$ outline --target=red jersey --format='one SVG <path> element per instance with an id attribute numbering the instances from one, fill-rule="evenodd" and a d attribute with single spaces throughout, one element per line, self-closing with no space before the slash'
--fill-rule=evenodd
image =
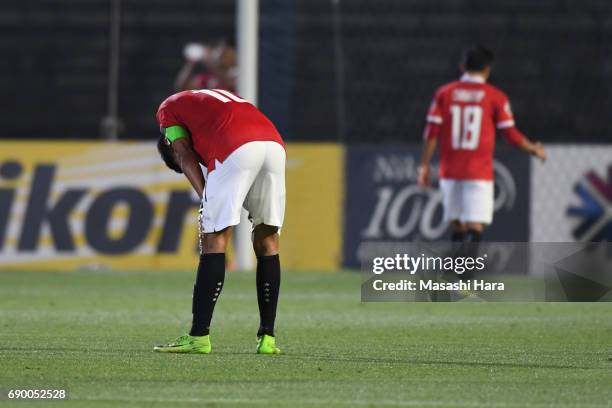
<path id="1" fill-rule="evenodd" d="M 215 168 L 215 161 L 223 162 L 231 153 L 244 144 L 255 141 L 274 141 L 284 146 L 283 140 L 275 127 L 269 119 L 252 104 L 225 90 L 217 89 L 212 90 L 203 89 L 179 92 L 166 99 L 160 106 L 157 113 L 157 119 L 160 126 L 164 128 L 178 125 L 184 127 L 190 132 L 194 150 L 199 156 L 203 164 L 211 171 Z"/>
<path id="2" fill-rule="evenodd" d="M 493 180 L 493 158 L 496 129 L 504 129 L 503 134 L 510 143 L 519 144 L 524 136 L 514 128 L 514 119 L 507 96 L 500 90 L 477 77 L 465 75 L 460 80 L 452 82 L 443 86 L 437 90 L 427 116 L 428 128 L 425 134 L 426 139 L 438 138 L 440 146 L 440 177 L 454 179 Z"/>

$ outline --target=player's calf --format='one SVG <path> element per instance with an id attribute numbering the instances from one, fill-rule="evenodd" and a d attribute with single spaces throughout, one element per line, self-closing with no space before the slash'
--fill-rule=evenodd
<path id="1" fill-rule="evenodd" d="M 456 220 L 451 222 L 451 241 L 454 242 L 463 242 L 465 239 L 465 227 L 460 221 Z"/>
<path id="2" fill-rule="evenodd" d="M 257 290 L 257 295 L 260 318 L 260 326 L 257 333 L 258 339 L 267 336 L 274 338 L 274 329 L 280 286 L 280 278 L 281 272 L 278 252 L 279 240 L 278 227 L 270 226 L 261 224 L 255 228 L 253 238 L 253 245 L 257 258 L 256 282 Z"/>
<path id="3" fill-rule="evenodd" d="M 229 240 L 231 236 L 231 228 L 227 228 L 221 232 L 202 234 L 200 238 L 203 252 L 200 256 L 200 260 L 193 292 L 192 307 L 193 320 L 191 329 L 189 334 L 192 336 L 205 336 L 209 334 L 210 324 L 216 303 L 221 293 L 224 284 L 225 274 L 225 251 Z"/>
<path id="4" fill-rule="evenodd" d="M 468 242 L 472 242 L 477 243 L 482 240 L 482 234 L 485 226 L 481 223 L 475 222 L 467 222 L 466 225 L 466 237 Z"/>

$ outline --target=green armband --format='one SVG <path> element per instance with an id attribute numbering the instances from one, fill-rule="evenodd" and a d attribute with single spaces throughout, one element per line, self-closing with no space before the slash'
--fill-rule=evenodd
<path id="1" fill-rule="evenodd" d="M 190 135 L 186 128 L 185 128 L 181 126 L 177 125 L 175 126 L 171 126 L 167 128 L 165 128 L 164 132 L 165 138 L 171 142 L 173 142 L 177 140 L 177 139 L 185 137 L 189 137 Z"/>

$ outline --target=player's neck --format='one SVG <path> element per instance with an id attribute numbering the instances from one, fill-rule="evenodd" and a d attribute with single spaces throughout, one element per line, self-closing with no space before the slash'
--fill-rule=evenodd
<path id="1" fill-rule="evenodd" d="M 482 83 L 486 83 L 486 77 L 482 73 L 476 72 L 465 72 L 462 76 L 460 80 L 465 82 Z"/>

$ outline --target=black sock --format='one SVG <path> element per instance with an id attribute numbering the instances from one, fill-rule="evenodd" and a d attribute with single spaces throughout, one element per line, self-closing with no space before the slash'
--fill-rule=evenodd
<path id="1" fill-rule="evenodd" d="M 267 335 L 274 336 L 274 328 L 280 285 L 280 263 L 278 254 L 271 256 L 261 256 L 257 258 L 256 284 L 257 288 L 257 295 L 260 317 L 260 325 L 257 336 Z"/>
<path id="2" fill-rule="evenodd" d="M 225 275 L 225 253 L 200 254 L 200 260 L 193 292 L 192 309 L 193 317 L 192 326 L 189 334 L 193 336 L 203 336 L 209 334 L 209 329 L 215 305 L 221 292 L 223 286 Z"/>
<path id="3" fill-rule="evenodd" d="M 480 231 L 468 229 L 467 234 L 466 244 L 466 250 L 464 256 L 475 258 L 479 256 L 479 248 L 482 236 L 482 232 Z M 475 271 L 471 270 L 464 273 L 462 277 L 463 279 L 470 280 L 475 278 Z"/>
<path id="4" fill-rule="evenodd" d="M 467 241 L 476 243 L 481 242 L 482 232 L 474 230 L 468 230 L 466 236 L 467 234 Z"/>
<path id="5" fill-rule="evenodd" d="M 454 242 L 463 242 L 465 238 L 465 233 L 461 231 L 452 231 L 451 236 L 451 241 Z"/>

